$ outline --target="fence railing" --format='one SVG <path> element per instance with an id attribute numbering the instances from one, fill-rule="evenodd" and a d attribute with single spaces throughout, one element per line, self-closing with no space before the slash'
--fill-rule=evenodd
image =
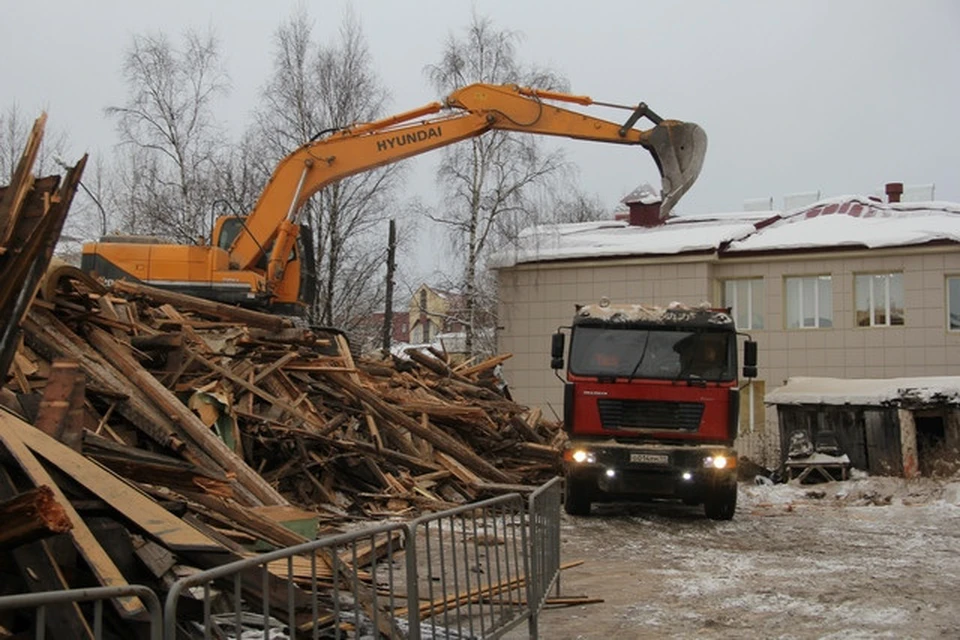
<path id="1" fill-rule="evenodd" d="M 407 551 L 414 557 L 418 572 L 407 589 L 416 588 L 423 601 L 420 605 L 421 631 L 430 637 L 473 638 L 496 638 L 527 619 L 530 612 L 526 595 L 526 578 L 529 562 L 529 553 L 523 499 L 517 494 L 510 494 L 419 518 L 412 523 L 413 537 Z"/>
<path id="2" fill-rule="evenodd" d="M 156 594 L 147 587 L 136 585 L 49 592 L 0 597 L 0 609 L 35 609 L 36 637 L 42 639 L 49 624 L 46 607 L 92 602 L 93 627 L 84 633 L 98 640 L 103 637 L 103 603 L 113 598 L 140 597 L 147 606 L 150 640 L 203 637 L 321 638 L 498 638 L 527 620 L 531 639 L 538 636 L 537 618 L 552 586 L 559 583 L 560 479 L 556 479 L 539 488 L 526 501 L 518 494 L 509 494 L 418 518 L 411 522 L 386 524 L 328 537 L 242 559 L 180 579 L 170 587 L 162 611 Z M 91 617 L 88 605 L 82 625 Z"/>
<path id="3" fill-rule="evenodd" d="M 533 492 L 528 501 L 528 524 L 527 529 L 530 540 L 530 567 L 527 576 L 527 597 L 530 608 L 529 623 L 529 636 L 536 639 L 539 635 L 538 622 L 540 613 L 551 588 L 556 584 L 559 595 L 560 553 L 560 511 L 562 492 L 562 479 L 557 477 Z"/>
<path id="4" fill-rule="evenodd" d="M 92 602 L 93 613 L 80 611 L 79 607 L 70 614 L 77 624 L 84 628 L 84 634 L 98 640 L 104 638 L 103 611 L 103 604 L 115 598 L 137 597 L 145 604 L 147 612 L 148 636 L 150 640 L 162 640 L 163 631 L 160 602 L 157 596 L 150 588 L 140 585 L 125 585 L 113 587 L 102 587 L 22 594 L 0 597 L 0 610 L 34 610 L 34 637 L 38 640 L 45 640 L 48 626 L 52 626 L 50 638 L 62 637 L 62 632 L 53 621 L 48 625 L 47 608 L 54 606 L 75 606 L 81 603 Z M 92 616 L 92 627 L 89 621 Z"/>
<path id="5" fill-rule="evenodd" d="M 403 549 L 403 540 L 410 537 L 411 527 L 406 522 L 366 528 L 355 532 L 331 536 L 230 563 L 186 577 L 174 583 L 167 595 L 164 610 L 164 634 L 168 640 L 177 639 L 177 624 L 193 627 L 183 631 L 207 638 L 217 638 L 229 630 L 236 638 L 254 628 L 270 639 L 274 630 L 289 637 L 344 638 L 368 636 L 393 638 L 406 637 L 405 628 L 417 627 L 417 607 L 406 607 L 406 600 L 416 601 L 416 591 L 398 589 L 409 584 L 405 576 L 410 570 L 409 564 L 400 572 L 393 557 Z M 397 614 L 399 594 L 405 595 L 403 611 L 413 613 L 408 619 L 400 620 Z M 182 607 L 192 608 L 192 615 L 182 613 Z M 200 591 L 187 591 L 199 587 Z"/>

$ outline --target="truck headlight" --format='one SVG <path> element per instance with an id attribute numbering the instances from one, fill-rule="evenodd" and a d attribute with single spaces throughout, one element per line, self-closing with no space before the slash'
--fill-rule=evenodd
<path id="1" fill-rule="evenodd" d="M 565 458 L 579 464 L 587 463 L 591 464 L 596 462 L 595 454 L 584 449 L 574 449 L 565 451 Z"/>
<path id="2" fill-rule="evenodd" d="M 704 467 L 718 469 L 733 468 L 736 462 L 734 458 L 721 455 L 717 455 L 715 456 L 707 456 L 704 460 Z"/>

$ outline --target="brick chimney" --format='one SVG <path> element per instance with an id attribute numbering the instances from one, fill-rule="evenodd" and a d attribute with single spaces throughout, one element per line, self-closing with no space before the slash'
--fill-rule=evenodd
<path id="1" fill-rule="evenodd" d="M 889 203 L 898 203 L 901 201 L 901 197 L 904 191 L 903 183 L 895 182 L 885 184 L 885 190 Z"/>
<path id="2" fill-rule="evenodd" d="M 650 185 L 645 183 L 623 198 L 621 202 L 628 206 L 628 221 L 630 226 L 654 227 L 663 224 L 664 220 L 661 210 L 662 201 L 660 196 Z"/>
<path id="3" fill-rule="evenodd" d="M 632 226 L 655 227 L 663 223 L 661 216 L 661 201 L 651 203 L 634 202 L 628 203 L 629 215 L 629 224 Z"/>

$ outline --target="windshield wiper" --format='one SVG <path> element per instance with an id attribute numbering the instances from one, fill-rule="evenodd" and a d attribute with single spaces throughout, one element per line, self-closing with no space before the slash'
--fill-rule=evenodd
<path id="1" fill-rule="evenodd" d="M 648 330 L 646 333 L 645 341 L 639 358 L 636 364 L 631 371 L 627 379 L 628 382 L 632 380 L 642 364 L 644 360 L 647 349 L 649 344 L 650 336 L 652 332 Z"/>

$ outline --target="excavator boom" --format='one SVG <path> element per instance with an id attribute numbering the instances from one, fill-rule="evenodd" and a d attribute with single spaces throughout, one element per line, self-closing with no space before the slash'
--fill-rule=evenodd
<path id="1" fill-rule="evenodd" d="M 287 306 L 298 304 L 299 262 L 292 259 L 299 230 L 299 217 L 304 204 L 316 192 L 340 179 L 495 130 L 554 136 L 644 147 L 652 156 L 662 176 L 661 214 L 665 217 L 699 176 L 706 149 L 706 134 L 695 124 L 660 118 L 644 104 L 629 106 L 597 102 L 588 97 L 507 85 L 473 84 L 454 91 L 442 102 L 436 102 L 377 121 L 352 125 L 301 146 L 280 161 L 252 211 L 245 219 L 223 218 L 216 223 L 212 245 L 199 247 L 141 243 L 125 238 L 122 245 L 102 242 L 85 245 L 83 262 L 85 271 L 97 271 L 105 278 L 123 277 L 219 300 L 258 306 Z M 624 123 L 613 122 L 562 107 L 559 103 L 616 107 L 632 112 Z M 633 127 L 644 116 L 656 125 L 644 131 Z"/>

